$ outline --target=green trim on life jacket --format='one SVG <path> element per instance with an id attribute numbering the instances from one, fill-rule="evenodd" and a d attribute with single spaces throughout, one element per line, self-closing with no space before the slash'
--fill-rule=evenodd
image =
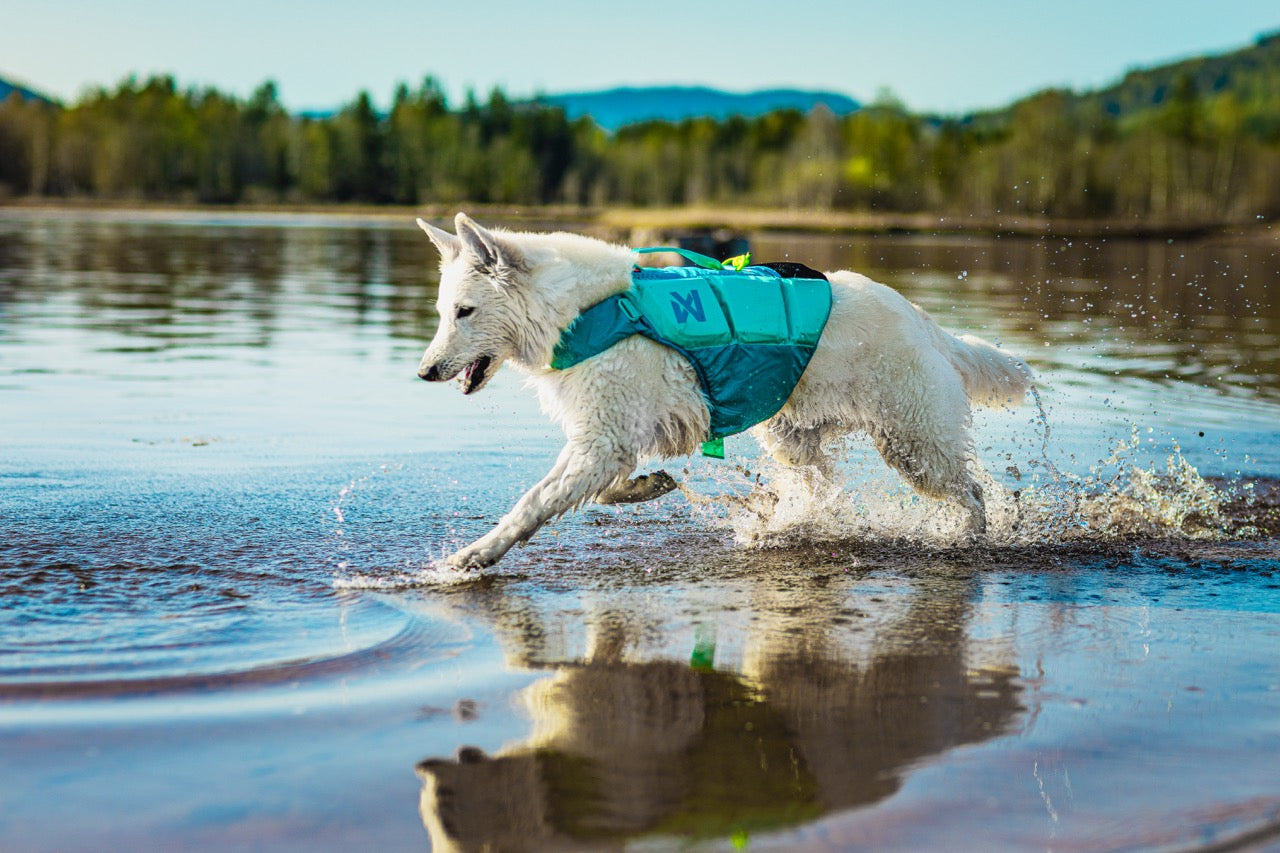
<path id="1" fill-rule="evenodd" d="M 755 266 L 726 270 L 715 260 L 701 256 L 709 264 L 692 267 L 638 268 L 632 271 L 632 287 L 585 310 L 564 330 L 552 356 L 551 369 L 567 369 L 602 352 L 632 335 L 641 335 L 676 350 L 692 364 L 710 413 L 709 439 L 714 440 L 743 431 L 773 416 L 785 403 L 808 365 L 832 309 L 830 284 L 823 278 L 786 278 L 771 268 Z M 654 251 L 675 251 L 687 257 L 698 253 L 662 248 Z"/>

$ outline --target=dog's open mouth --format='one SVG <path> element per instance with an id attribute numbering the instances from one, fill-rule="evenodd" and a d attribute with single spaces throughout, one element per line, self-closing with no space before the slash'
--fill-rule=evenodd
<path id="1" fill-rule="evenodd" d="M 492 359 L 488 356 L 482 356 L 463 370 L 459 377 L 462 393 L 471 394 L 483 384 L 487 378 Z"/>

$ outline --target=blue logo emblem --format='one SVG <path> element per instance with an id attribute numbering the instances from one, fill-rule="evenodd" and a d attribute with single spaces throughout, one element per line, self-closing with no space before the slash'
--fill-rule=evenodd
<path id="1" fill-rule="evenodd" d="M 706 322 L 705 311 L 701 301 L 699 291 L 692 290 L 683 296 L 678 292 L 670 291 L 671 303 L 676 323 L 686 323 L 691 315 L 696 322 Z"/>

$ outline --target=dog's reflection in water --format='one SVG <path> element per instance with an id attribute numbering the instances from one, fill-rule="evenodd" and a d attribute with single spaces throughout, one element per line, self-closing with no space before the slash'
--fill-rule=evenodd
<path id="1" fill-rule="evenodd" d="M 897 790 L 910 764 L 954 746 L 981 740 L 1006 732 L 1022 711 L 1015 671 L 1007 667 L 970 668 L 963 628 L 965 603 L 934 600 L 914 609 L 856 664 L 849 653 L 810 631 L 791 633 L 775 621 L 747 653 L 741 675 L 693 662 L 623 660 L 628 640 L 619 621 L 597 636 L 585 661 L 555 666 L 553 675 L 527 688 L 523 697 L 535 723 L 528 741 L 493 755 L 465 747 L 452 759 L 425 759 L 417 768 L 422 784 L 420 811 L 434 850 L 602 849 L 645 835 L 706 839 L 796 826 L 829 812 L 878 801 Z"/>

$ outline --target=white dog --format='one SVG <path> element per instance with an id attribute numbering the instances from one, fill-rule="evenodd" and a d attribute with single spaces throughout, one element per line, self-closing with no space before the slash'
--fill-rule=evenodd
<path id="1" fill-rule="evenodd" d="M 534 381 L 544 410 L 562 425 L 568 440 L 551 470 L 487 534 L 447 559 L 455 567 L 478 568 L 494 564 L 514 545 L 527 541 L 544 523 L 593 499 L 603 502 L 642 499 L 666 492 L 674 485 L 664 473 L 628 480 L 641 460 L 691 455 L 708 435 L 710 414 L 693 366 L 676 351 L 637 334 L 566 370 L 548 367 L 561 333 L 583 310 L 629 288 L 636 255 L 632 250 L 578 235 L 519 233 L 483 228 L 461 212 L 455 219 L 456 236 L 418 220 L 441 254 L 438 331 L 423 356 L 417 375 L 430 382 L 459 378 L 464 395 L 478 391 L 508 361 Z M 857 429 L 869 433 L 885 461 L 922 494 L 954 501 L 967 510 L 972 536 L 986 531 L 982 490 L 968 471 L 970 405 L 1018 404 L 1031 383 L 1031 372 L 1024 362 L 979 338 L 947 334 L 926 313 L 893 290 L 854 272 L 829 273 L 833 300 L 826 328 L 799 383 L 778 413 L 751 432 L 776 460 L 791 466 L 814 466 L 825 475 L 833 473 L 833 460 L 824 450 L 825 442 Z"/>

